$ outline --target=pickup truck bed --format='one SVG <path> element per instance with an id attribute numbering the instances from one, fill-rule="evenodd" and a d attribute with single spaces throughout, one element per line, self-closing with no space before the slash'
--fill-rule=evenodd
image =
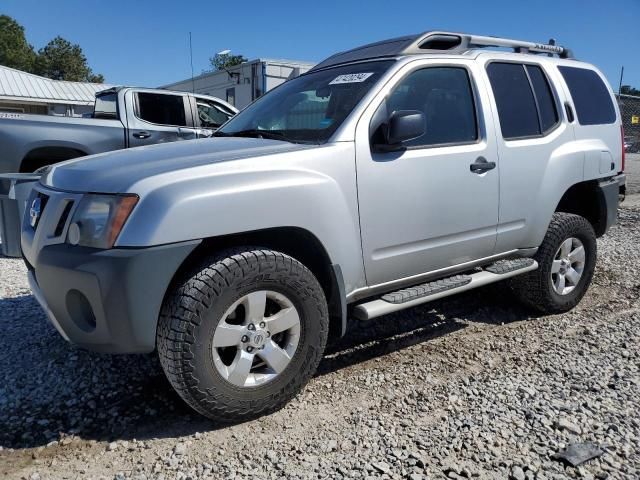
<path id="1" fill-rule="evenodd" d="M 17 165 L 22 172 L 35 170 L 31 159 L 39 159 L 47 155 L 54 163 L 70 158 L 124 148 L 126 147 L 125 127 L 119 119 L 102 119 L 7 113 L 0 113 L 0 143 L 3 147 L 0 156 L 0 172 L 15 172 Z"/>

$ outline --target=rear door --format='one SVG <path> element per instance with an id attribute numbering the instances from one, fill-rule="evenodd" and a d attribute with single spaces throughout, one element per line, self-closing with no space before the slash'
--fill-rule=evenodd
<path id="1" fill-rule="evenodd" d="M 493 105 L 497 115 L 495 120 L 500 167 L 500 209 L 496 253 L 538 246 L 540 233 L 546 230 L 550 215 L 548 209 L 554 210 L 560 197 L 573 182 L 582 180 L 582 151 L 571 146 L 574 139 L 574 129 L 562 107 L 566 99 L 561 91 L 554 87 L 558 82 L 558 73 L 550 65 L 527 58 L 515 60 L 508 59 L 490 59 L 483 66 L 488 78 Z"/>
<path id="2" fill-rule="evenodd" d="M 196 138 L 189 99 L 187 94 L 179 94 L 171 92 L 145 91 L 128 91 L 126 98 L 126 103 L 131 106 L 127 119 L 128 123 L 128 137 L 129 147 L 133 147 Z"/>

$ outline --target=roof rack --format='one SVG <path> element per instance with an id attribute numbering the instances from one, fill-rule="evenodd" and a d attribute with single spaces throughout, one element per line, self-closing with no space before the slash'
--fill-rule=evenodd
<path id="1" fill-rule="evenodd" d="M 446 51 L 450 53 L 462 53 L 468 50 L 476 48 L 496 47 L 503 48 L 511 48 L 517 53 L 546 53 L 552 55 L 557 55 L 562 58 L 573 58 L 573 54 L 571 50 L 561 46 L 557 46 L 553 38 L 546 44 L 489 36 L 483 36 L 459 33 L 434 31 L 431 31 L 417 36 L 411 45 L 405 48 L 402 54 L 410 54 L 425 53 L 425 51 L 439 52 Z"/>
<path id="2" fill-rule="evenodd" d="M 550 55 L 557 55 L 562 58 L 574 58 L 571 49 L 555 45 L 553 38 L 546 44 L 488 36 L 483 36 L 443 31 L 429 31 L 421 34 L 400 37 L 369 44 L 350 50 L 338 53 L 324 60 L 309 71 L 314 71 L 327 67 L 349 62 L 376 58 L 428 53 L 442 53 L 461 54 L 473 49 L 490 47 L 509 48 L 518 53 L 542 53 Z"/>

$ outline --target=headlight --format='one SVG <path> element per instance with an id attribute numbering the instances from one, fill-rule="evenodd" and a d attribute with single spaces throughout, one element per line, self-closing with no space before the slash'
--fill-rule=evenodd
<path id="1" fill-rule="evenodd" d="M 126 221 L 139 199 L 137 195 L 107 195 L 87 194 L 82 199 L 72 218 L 67 236 L 67 240 L 69 244 L 105 249 L 111 248 L 115 242 Z"/>

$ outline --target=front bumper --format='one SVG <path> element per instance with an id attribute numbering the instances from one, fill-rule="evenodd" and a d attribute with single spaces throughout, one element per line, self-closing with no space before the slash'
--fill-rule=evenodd
<path id="1" fill-rule="evenodd" d="M 99 250 L 62 244 L 45 246 L 29 260 L 25 258 L 29 271 L 29 282 L 35 297 L 47 314 L 51 322 L 64 338 L 72 343 L 91 350 L 112 353 L 143 353 L 154 351 L 158 317 L 166 291 L 175 273 L 186 258 L 200 242 L 194 241 L 148 248 Z"/>

